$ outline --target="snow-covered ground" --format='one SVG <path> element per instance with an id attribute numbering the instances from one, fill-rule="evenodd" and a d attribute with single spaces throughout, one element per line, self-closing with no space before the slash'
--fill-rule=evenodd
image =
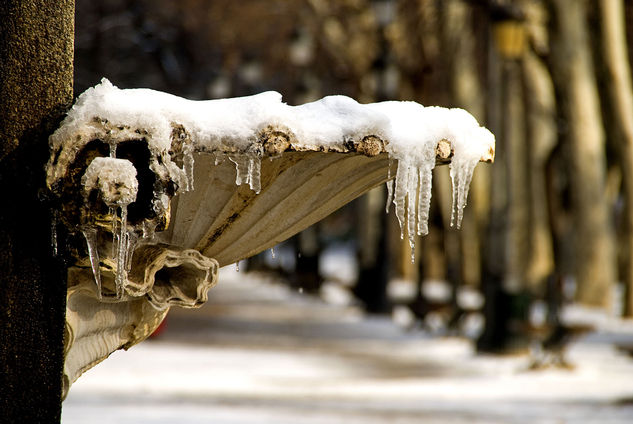
<path id="1" fill-rule="evenodd" d="M 600 424 L 633 423 L 633 359 L 616 350 L 608 341 L 633 342 L 633 331 L 611 326 L 572 345 L 567 359 L 575 365 L 574 370 L 527 371 L 528 357 L 492 357 L 475 355 L 470 342 L 456 338 L 432 338 L 418 331 L 405 332 L 386 318 L 366 317 L 355 307 L 328 304 L 265 279 L 228 269 L 222 269 L 219 286 L 211 290 L 209 303 L 200 310 L 171 309 L 165 332 L 158 338 L 144 342 L 126 352 L 118 352 L 80 378 L 72 387 L 63 407 L 62 423 L 203 423 L 226 424 L 263 423 L 289 424 L 294 423 L 486 423 L 593 423 Z"/>

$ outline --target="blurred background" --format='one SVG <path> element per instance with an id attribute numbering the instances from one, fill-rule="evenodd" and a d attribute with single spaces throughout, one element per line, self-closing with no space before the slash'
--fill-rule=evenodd
<path id="1" fill-rule="evenodd" d="M 239 264 L 240 272 L 273 275 L 289 288 L 337 305 L 355 305 L 367 313 L 388 315 L 403 328 L 430 334 L 466 336 L 480 353 L 527 353 L 536 343 L 541 349 L 561 352 L 574 337 L 597 331 L 594 316 L 633 318 L 633 96 L 630 59 L 633 55 L 633 3 L 629 1 L 573 0 L 239 0 L 76 0 L 75 91 L 79 94 L 105 76 L 120 88 L 149 87 L 196 100 L 248 95 L 268 90 L 278 90 L 288 104 L 300 104 L 333 94 L 344 94 L 360 101 L 413 100 L 422 104 L 465 108 L 497 136 L 495 164 L 480 164 L 475 172 L 461 231 L 450 227 L 451 195 L 448 167 L 435 168 L 429 235 L 417 241 L 416 261 L 411 263 L 408 242 L 401 239 L 395 214 L 385 214 L 386 189 L 381 186 L 276 248 Z M 619 342 L 622 351 L 633 351 L 633 342 Z M 575 307 L 581 319 L 570 320 L 568 311 Z"/>

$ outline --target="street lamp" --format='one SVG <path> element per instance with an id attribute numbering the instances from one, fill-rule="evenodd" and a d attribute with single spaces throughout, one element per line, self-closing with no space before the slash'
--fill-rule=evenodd
<path id="1" fill-rule="evenodd" d="M 492 21 L 493 37 L 497 50 L 502 58 L 510 60 L 518 59 L 524 54 L 526 43 L 526 31 L 524 23 L 524 15 L 521 9 L 517 6 L 508 2 L 501 3 L 492 1 L 490 5 L 490 16 Z"/>

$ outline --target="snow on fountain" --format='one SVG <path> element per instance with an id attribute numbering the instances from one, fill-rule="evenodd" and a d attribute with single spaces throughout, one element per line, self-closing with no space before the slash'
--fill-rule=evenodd
<path id="1" fill-rule="evenodd" d="M 395 185 L 389 180 L 388 187 L 402 231 L 406 226 L 410 244 L 414 248 L 414 234 L 423 235 L 428 232 L 428 215 L 430 206 L 432 173 L 436 160 L 436 147 L 441 140 L 449 141 L 453 154 L 450 167 L 453 190 L 452 225 L 460 227 L 469 186 L 476 164 L 484 157 L 492 159 L 495 137 L 467 112 L 456 108 L 425 107 L 417 103 L 392 101 L 372 104 L 361 104 L 346 96 L 329 96 L 314 102 L 298 106 L 284 104 L 278 92 L 267 92 L 252 96 L 219 100 L 193 101 L 149 89 L 119 89 L 104 78 L 101 83 L 82 94 L 50 141 L 52 150 L 58 152 L 65 148 L 65 155 L 58 154 L 56 167 L 49 167 L 49 184 L 62 176 L 66 165 L 73 161 L 77 152 L 92 138 L 92 134 L 76 138 L 71 149 L 64 145 L 72 134 L 81 133 L 81 129 L 97 122 L 113 128 L 126 129 L 143 128 L 150 150 L 164 158 L 172 178 L 180 183 L 181 191 L 193 188 L 193 150 L 211 152 L 227 158 L 236 165 L 236 185 L 247 184 L 255 193 L 260 191 L 260 167 L 264 151 L 256 139 L 262 130 L 271 125 L 284 128 L 293 135 L 292 148 L 297 151 L 348 151 L 347 146 L 368 136 L 376 136 L 386 141 L 384 149 L 397 163 Z M 169 160 L 174 121 L 183 126 L 192 143 L 185 145 L 183 166 L 179 167 Z M 114 134 L 108 141 L 116 152 L 117 139 Z"/>

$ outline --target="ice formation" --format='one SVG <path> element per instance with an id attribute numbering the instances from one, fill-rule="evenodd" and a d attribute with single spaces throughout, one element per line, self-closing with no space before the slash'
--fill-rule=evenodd
<path id="1" fill-rule="evenodd" d="M 136 200 L 138 189 L 137 173 L 136 169 L 130 161 L 113 157 L 97 157 L 88 166 L 81 180 L 84 192 L 84 196 L 87 200 L 93 190 L 97 190 L 100 198 L 109 208 L 108 214 L 112 219 L 112 232 L 113 236 L 112 249 L 112 256 L 115 260 L 116 266 L 115 282 L 117 299 L 122 297 L 125 284 L 126 269 L 129 261 L 131 242 L 135 238 L 130 236 L 127 227 L 127 206 Z M 99 257 L 97 247 L 97 228 L 88 224 L 82 230 L 87 242 L 89 256 L 98 290 L 98 295 L 101 296 L 101 280 L 99 268 Z M 116 155 L 116 149 L 111 149 L 111 156 Z M 120 211 L 120 218 L 116 215 Z"/>
<path id="2" fill-rule="evenodd" d="M 193 152 L 216 153 L 216 160 L 229 159 L 236 167 L 236 185 L 246 184 L 257 193 L 261 190 L 260 169 L 262 158 L 275 156 L 286 150 L 348 152 L 372 137 L 381 141 L 370 155 L 386 152 L 390 158 L 388 181 L 388 205 L 392 202 L 404 237 L 405 229 L 413 249 L 415 234 L 426 234 L 431 195 L 432 172 L 435 165 L 438 143 L 445 141 L 449 143 L 452 154 L 450 172 L 453 187 L 453 204 L 452 223 L 460 226 L 474 167 L 483 158 L 492 159 L 495 137 L 464 110 L 422 106 L 414 102 L 388 102 L 361 104 L 346 96 L 330 96 L 308 104 L 293 106 L 283 103 L 280 93 L 267 92 L 252 96 L 219 100 L 193 101 L 147 89 L 119 89 L 105 79 L 82 94 L 50 141 L 53 156 L 47 170 L 47 181 L 50 187 L 63 177 L 79 152 L 91 141 L 98 139 L 110 144 L 111 158 L 95 158 L 85 173 L 83 181 L 86 192 L 98 188 L 113 213 L 114 255 L 117 259 L 117 288 L 123 278 L 130 245 L 134 243 L 126 229 L 127 205 L 134 201 L 138 189 L 133 164 L 116 158 L 117 144 L 142 137 L 156 161 L 150 164 L 151 171 L 158 172 L 156 162 L 169 173 L 168 178 L 176 183 L 176 191 L 186 191 L 193 188 Z M 287 144 L 269 151 L 262 145 L 261 134 L 270 128 L 280 128 L 288 137 Z M 155 211 L 168 211 L 169 197 L 164 193 L 155 193 L 153 203 Z M 83 230 L 90 250 L 93 269 L 98 269 L 98 257 L 92 257 L 96 249 L 89 247 L 94 236 L 89 228 Z M 98 271 L 94 276 L 99 284 Z M 120 220 L 116 212 L 117 207 L 120 211 Z"/>

